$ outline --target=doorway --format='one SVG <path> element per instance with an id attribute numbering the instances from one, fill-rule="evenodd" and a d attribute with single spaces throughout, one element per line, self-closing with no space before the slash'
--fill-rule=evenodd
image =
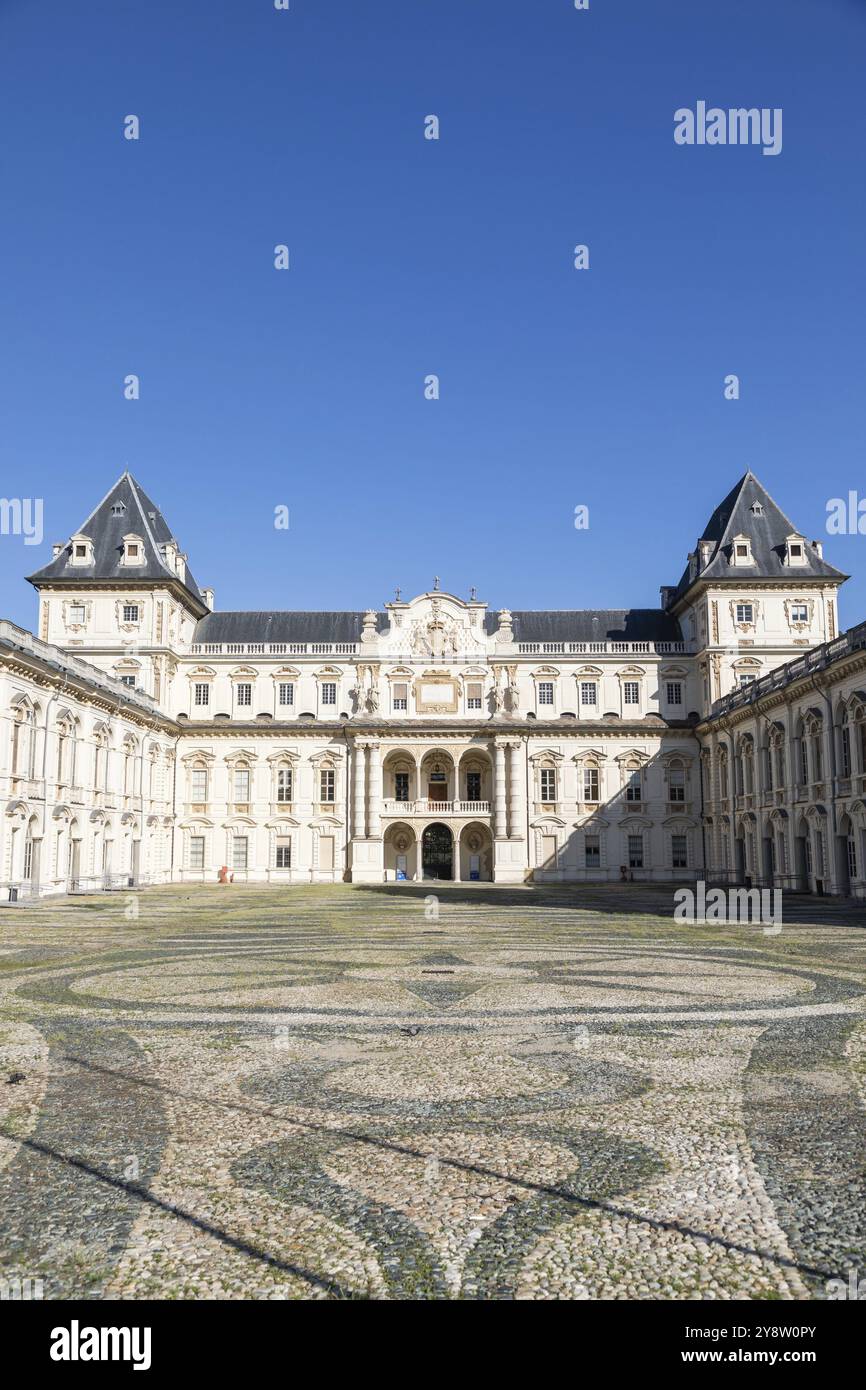
<path id="1" fill-rule="evenodd" d="M 424 830 L 422 840 L 422 867 L 423 877 L 442 880 L 451 880 L 453 876 L 453 838 L 447 827 L 441 824 L 432 824 Z"/>

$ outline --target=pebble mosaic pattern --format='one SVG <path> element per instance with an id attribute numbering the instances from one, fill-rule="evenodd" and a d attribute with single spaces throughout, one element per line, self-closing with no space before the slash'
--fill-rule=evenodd
<path id="1" fill-rule="evenodd" d="M 828 1280 L 866 1269 L 866 909 L 793 898 L 778 936 L 754 926 L 692 926 L 672 921 L 672 891 L 628 886 L 521 889 L 440 885 L 437 900 L 416 886 L 271 888 L 207 885 L 45 903 L 0 914 L 0 1279 L 42 1279 L 45 1298 L 422 1299 L 805 1299 L 826 1297 Z"/>

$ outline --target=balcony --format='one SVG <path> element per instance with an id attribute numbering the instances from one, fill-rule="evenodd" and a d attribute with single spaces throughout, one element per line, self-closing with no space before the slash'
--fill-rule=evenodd
<path id="1" fill-rule="evenodd" d="M 433 801 L 428 799 L 408 800 L 398 800 L 387 798 L 382 801 L 382 815 L 407 817 L 418 815 L 490 815 L 490 802 L 478 800 L 440 800 Z"/>

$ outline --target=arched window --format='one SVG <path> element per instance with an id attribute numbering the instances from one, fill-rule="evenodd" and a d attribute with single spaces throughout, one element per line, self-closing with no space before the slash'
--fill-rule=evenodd
<path id="1" fill-rule="evenodd" d="M 812 784 L 823 780 L 823 752 L 822 747 L 823 721 L 819 715 L 815 715 L 807 721 L 806 729 L 808 740 L 809 760 Z"/>
<path id="2" fill-rule="evenodd" d="M 123 796 L 131 796 L 134 792 L 136 740 L 131 736 L 127 736 L 124 740 L 123 747 Z"/>
<path id="3" fill-rule="evenodd" d="M 69 715 L 61 715 L 58 719 L 56 726 L 57 749 L 56 766 L 56 782 L 61 785 L 71 785 L 75 782 L 76 746 L 76 729 L 74 719 Z"/>
<path id="4" fill-rule="evenodd" d="M 35 711 L 29 701 L 21 700 L 14 710 L 12 729 L 12 756 L 11 763 L 13 776 L 31 779 L 33 773 L 35 750 Z"/>
<path id="5" fill-rule="evenodd" d="M 851 753 L 851 741 L 848 708 L 844 707 L 841 713 L 839 748 L 839 767 L 840 775 L 846 778 L 850 777 L 852 768 Z"/>
<path id="6" fill-rule="evenodd" d="M 728 761 L 728 757 L 727 750 L 723 748 L 719 752 L 719 776 L 720 796 L 723 800 L 728 798 L 729 794 Z"/>
<path id="7" fill-rule="evenodd" d="M 105 726 L 98 726 L 94 731 L 93 739 L 94 749 L 94 763 L 93 786 L 95 791 L 102 791 L 107 789 L 108 770 L 108 732 Z"/>

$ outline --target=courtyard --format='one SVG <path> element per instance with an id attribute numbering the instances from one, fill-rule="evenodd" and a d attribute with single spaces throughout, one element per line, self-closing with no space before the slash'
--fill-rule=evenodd
<path id="1" fill-rule="evenodd" d="M 41 1282 L 45 1299 L 810 1299 L 827 1297 L 828 1281 L 866 1270 L 866 910 L 849 903 L 786 897 L 782 930 L 674 922 L 672 889 L 631 886 L 502 889 L 487 885 L 253 886 L 184 885 L 45 902 L 0 914 L 0 1278 Z"/>

